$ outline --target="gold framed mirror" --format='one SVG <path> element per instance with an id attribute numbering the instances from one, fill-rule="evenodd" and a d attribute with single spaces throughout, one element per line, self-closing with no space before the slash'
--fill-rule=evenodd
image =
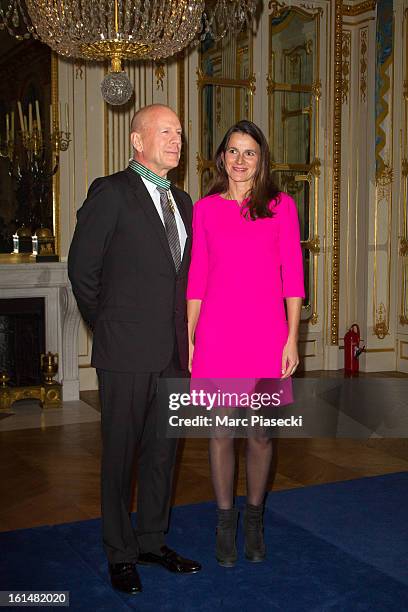
<path id="1" fill-rule="evenodd" d="M 228 35 L 217 43 L 210 39 L 205 40 L 201 46 L 199 54 L 199 66 L 197 70 L 198 101 L 199 107 L 199 148 L 197 156 L 197 168 L 199 176 L 200 197 L 206 193 L 212 180 L 214 165 L 213 161 L 216 150 L 225 133 L 233 124 L 242 119 L 252 119 L 253 113 L 253 96 L 255 89 L 255 78 L 253 71 L 252 35 L 247 29 L 236 36 Z"/>
<path id="2" fill-rule="evenodd" d="M 320 85 L 319 73 L 320 11 L 309 12 L 297 7 L 283 7 L 270 16 L 269 25 L 268 119 L 268 130 L 272 159 L 272 165 L 279 187 L 293 197 L 297 205 L 300 223 L 304 263 L 306 296 L 301 317 L 314 325 L 317 321 L 317 269 L 320 244 L 318 233 L 318 182 L 320 174 L 320 163 L 317 156 L 318 140 Z"/>
<path id="3" fill-rule="evenodd" d="M 1 52 L 0 71 L 0 138 L 1 145 L 0 172 L 0 252 L 3 259 L 15 251 L 15 236 L 21 227 L 24 246 L 20 254 L 25 256 L 14 258 L 16 262 L 25 261 L 32 251 L 33 236 L 40 229 L 47 229 L 52 239 L 48 241 L 58 255 L 60 247 L 60 233 L 59 218 L 60 196 L 58 164 L 58 155 L 60 148 L 53 145 L 51 135 L 59 124 L 58 83 L 58 58 L 48 47 L 33 39 L 18 41 L 4 31 L 0 31 L 0 48 Z"/>

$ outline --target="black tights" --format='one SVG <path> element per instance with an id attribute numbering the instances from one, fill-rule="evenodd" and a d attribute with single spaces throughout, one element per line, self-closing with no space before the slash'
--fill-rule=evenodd
<path id="1" fill-rule="evenodd" d="M 235 463 L 234 438 L 211 438 L 209 446 L 210 465 L 213 485 L 218 508 L 223 509 L 230 509 L 233 505 L 233 496 Z M 263 504 L 272 456 L 272 440 L 268 438 L 252 438 L 247 438 L 246 457 L 247 503 L 257 506 Z"/>

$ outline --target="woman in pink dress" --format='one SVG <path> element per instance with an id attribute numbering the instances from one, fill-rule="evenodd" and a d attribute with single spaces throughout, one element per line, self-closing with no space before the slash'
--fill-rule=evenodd
<path id="1" fill-rule="evenodd" d="M 187 291 L 191 378 L 289 378 L 294 372 L 299 362 L 297 344 L 301 307 L 304 290 L 302 258 L 296 205 L 290 196 L 278 190 L 271 179 L 269 148 L 262 131 L 252 122 L 243 119 L 228 130 L 216 153 L 216 177 L 208 195 L 194 204 L 192 257 Z M 237 555 L 235 542 L 238 514 L 234 507 L 233 490 L 235 462 L 233 437 L 217 436 L 210 440 L 210 464 L 217 505 L 218 520 L 216 542 L 216 556 L 219 563 L 228 567 L 234 565 Z M 262 561 L 265 556 L 262 519 L 264 499 L 272 454 L 272 442 L 268 436 L 248 437 L 246 454 L 247 500 L 244 521 L 246 558 L 252 561 Z"/>

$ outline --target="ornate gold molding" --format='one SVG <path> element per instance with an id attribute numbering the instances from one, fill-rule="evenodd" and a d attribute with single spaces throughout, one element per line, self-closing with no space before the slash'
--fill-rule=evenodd
<path id="1" fill-rule="evenodd" d="M 83 60 L 78 58 L 79 59 L 75 59 L 74 65 L 75 73 L 75 79 L 78 79 L 83 80 L 85 63 Z"/>
<path id="2" fill-rule="evenodd" d="M 177 61 L 177 76 L 178 80 L 177 99 L 177 108 L 178 114 L 183 131 L 186 135 L 187 125 L 186 127 L 185 106 L 185 54 L 183 50 L 178 56 Z M 181 154 L 178 168 L 177 169 L 177 183 L 179 187 L 183 189 L 185 188 L 186 152 L 186 145 L 184 141 L 181 151 Z"/>
<path id="3" fill-rule="evenodd" d="M 60 171 L 59 168 L 53 176 L 52 183 L 53 216 L 54 222 L 55 248 L 55 253 L 59 255 L 60 253 Z M 51 52 L 51 97 L 53 120 L 53 125 L 58 125 L 59 102 L 58 67 L 58 56 L 55 52 Z M 55 162 L 55 153 L 53 153 L 53 165 Z"/>
<path id="4" fill-rule="evenodd" d="M 408 7 L 404 12 L 403 34 L 404 44 L 404 54 L 405 72 L 403 85 L 404 115 L 403 131 L 404 135 L 402 146 L 401 177 L 402 208 L 401 213 L 402 213 L 399 230 L 401 234 L 399 238 L 399 256 L 404 259 L 400 262 L 401 269 L 400 300 L 400 310 L 399 321 L 401 326 L 408 325 L 408 310 L 407 306 L 408 284 L 408 261 L 405 259 L 408 255 L 408 140 L 407 136 L 408 122 L 408 21 Z"/>
<path id="5" fill-rule="evenodd" d="M 332 276 L 331 297 L 331 320 L 330 341 L 332 345 L 338 345 L 339 301 L 340 252 L 340 199 L 341 177 L 341 131 L 342 97 L 342 9 L 343 5 L 342 0 L 335 0 L 335 16 L 334 87 L 333 138 L 333 193 L 332 216 L 332 261 L 331 272 Z"/>
<path id="6" fill-rule="evenodd" d="M 378 201 L 388 197 L 394 178 L 394 174 L 393 169 L 389 163 L 385 162 L 382 169 L 380 169 L 378 173 L 377 171 L 376 178 L 377 195 Z"/>
<path id="7" fill-rule="evenodd" d="M 256 75 L 253 73 L 250 74 L 247 79 L 238 79 L 219 77 L 212 77 L 204 74 L 200 66 L 196 69 L 197 79 L 197 88 L 199 89 L 207 85 L 217 85 L 225 87 L 242 88 L 248 89 L 253 96 L 256 90 Z"/>
<path id="8" fill-rule="evenodd" d="M 376 322 L 373 329 L 374 334 L 380 339 L 384 339 L 386 335 L 389 335 L 389 327 L 387 315 L 387 310 L 384 304 L 383 305 L 382 301 L 376 310 Z"/>
<path id="9" fill-rule="evenodd" d="M 311 184 L 313 180 L 320 177 L 321 173 L 320 169 L 321 167 L 321 163 L 320 159 L 316 158 L 312 161 L 306 174 L 299 174 L 295 175 L 295 181 L 307 181 Z M 292 169 L 291 167 L 287 169 Z M 286 168 L 281 168 L 284 169 Z"/>
<path id="10" fill-rule="evenodd" d="M 360 100 L 365 103 L 366 102 L 367 84 L 367 77 L 368 63 L 367 59 L 368 41 L 368 28 L 360 29 Z"/>
<path id="11" fill-rule="evenodd" d="M 385 187 L 389 185 L 393 182 L 393 170 L 390 164 L 389 163 L 385 163 L 383 168 L 376 174 L 376 185 L 378 186 Z"/>
<path id="12" fill-rule="evenodd" d="M 2 381 L 0 388 L 0 412 L 7 412 L 11 410 L 14 403 L 24 399 L 34 399 L 39 400 L 42 409 L 55 408 L 61 408 L 62 404 L 62 384 L 55 382 L 51 385 L 43 385 L 24 387 L 10 387 Z"/>
<path id="13" fill-rule="evenodd" d="M 357 16 L 371 11 L 376 8 L 377 0 L 365 0 L 358 4 L 344 4 L 342 10 L 342 14 L 345 16 Z"/>
<path id="14" fill-rule="evenodd" d="M 197 171 L 198 173 L 202 173 L 205 169 L 215 168 L 215 163 L 211 160 L 205 160 L 202 155 L 199 151 L 196 155 L 197 165 L 196 164 Z"/>
<path id="15" fill-rule="evenodd" d="M 310 3 L 302 3 L 299 7 L 295 5 L 287 5 L 286 3 L 275 0 L 270 0 L 269 5 L 270 16 L 272 19 L 277 18 L 284 12 L 289 10 L 297 12 L 302 15 L 307 16 L 313 15 L 314 16 L 318 15 L 321 17 L 323 14 L 323 8 Z"/>
<path id="16" fill-rule="evenodd" d="M 408 256 L 408 239 L 405 237 L 400 237 L 399 254 L 401 257 L 405 257 Z"/>
<path id="17" fill-rule="evenodd" d="M 311 89 L 312 94 L 316 100 L 319 100 L 321 97 L 322 87 L 321 80 L 317 80 L 312 84 Z"/>
<path id="18" fill-rule="evenodd" d="M 323 14 L 323 8 L 310 3 L 301 3 L 300 6 L 301 8 L 306 10 L 308 12 L 314 14 L 319 14 L 321 17 Z"/>
<path id="19" fill-rule="evenodd" d="M 249 77 L 249 90 L 252 96 L 253 95 L 254 95 L 256 91 L 256 76 L 253 72 Z"/>
<path id="20" fill-rule="evenodd" d="M 315 254 L 319 254 L 320 252 L 320 237 L 316 235 L 313 238 L 306 241 L 302 241 L 302 246 L 310 251 Z"/>
<path id="21" fill-rule="evenodd" d="M 198 66 L 196 70 L 197 80 L 196 79 L 197 89 L 200 89 L 203 85 L 204 77 L 204 73 L 200 66 Z"/>
<path id="22" fill-rule="evenodd" d="M 288 9 L 289 7 L 284 2 L 280 2 L 277 0 L 270 0 L 268 7 L 270 11 L 270 15 L 273 17 L 278 17 L 283 11 Z"/>
<path id="23" fill-rule="evenodd" d="M 350 67 L 351 43 L 351 31 L 343 31 L 342 52 L 342 100 L 343 104 L 348 103 L 349 89 Z"/>
<path id="24" fill-rule="evenodd" d="M 376 177 L 375 209 L 374 216 L 374 250 L 373 273 L 373 320 L 374 322 L 373 333 L 382 341 L 389 332 L 390 318 L 391 290 L 391 221 L 392 199 L 392 167 L 386 162 L 383 169 Z M 378 247 L 378 227 L 380 222 L 379 215 L 379 209 L 386 210 L 388 214 L 387 225 L 387 265 L 386 280 L 382 275 L 380 283 L 378 278 L 379 270 L 378 271 L 377 254 L 382 249 Z M 385 298 L 386 306 L 382 300 L 378 305 L 378 287 L 382 288 L 380 299 L 384 299 L 384 287 L 385 281 L 387 285 Z"/>
<path id="25" fill-rule="evenodd" d="M 163 92 L 164 88 L 165 68 L 165 63 L 162 61 L 158 61 L 154 63 L 155 67 L 154 74 L 155 74 L 156 82 L 156 88 L 157 90 L 161 89 Z"/>
<path id="26" fill-rule="evenodd" d="M 315 311 L 311 316 L 310 318 L 310 322 L 312 325 L 316 325 L 318 322 L 318 315 Z"/>
<path id="27" fill-rule="evenodd" d="M 279 91 L 301 93 L 311 93 L 318 100 L 321 96 L 321 81 L 319 80 L 315 82 L 311 85 L 303 84 L 301 85 L 297 84 L 279 83 L 275 81 L 270 73 L 267 76 L 267 92 L 269 96 L 275 91 Z"/>

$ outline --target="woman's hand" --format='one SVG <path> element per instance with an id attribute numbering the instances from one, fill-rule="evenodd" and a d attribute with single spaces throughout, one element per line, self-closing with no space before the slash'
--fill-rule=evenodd
<path id="1" fill-rule="evenodd" d="M 284 347 L 282 355 L 282 379 L 287 378 L 294 374 L 299 363 L 299 359 L 297 343 L 296 339 L 288 338 L 287 342 Z"/>
<path id="2" fill-rule="evenodd" d="M 187 309 L 188 331 L 189 350 L 189 354 L 188 369 L 191 374 L 192 368 L 192 364 L 194 352 L 195 331 L 197 323 L 199 318 L 201 307 L 201 300 L 195 299 L 188 299 L 187 302 Z"/>
<path id="3" fill-rule="evenodd" d="M 189 354 L 188 365 L 188 369 L 191 374 L 192 371 L 192 364 L 194 353 L 194 345 L 190 340 L 189 342 Z"/>

